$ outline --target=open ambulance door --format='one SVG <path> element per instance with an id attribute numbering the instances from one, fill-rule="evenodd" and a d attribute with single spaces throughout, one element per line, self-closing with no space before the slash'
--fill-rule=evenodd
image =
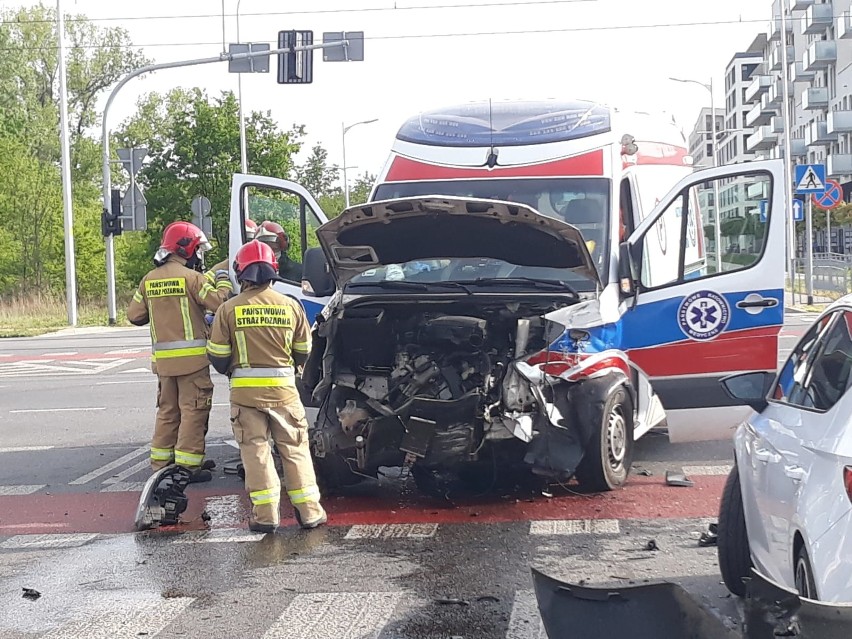
<path id="1" fill-rule="evenodd" d="M 697 171 L 678 182 L 622 245 L 618 271 L 622 293 L 622 346 L 633 364 L 647 375 L 666 412 L 671 441 L 728 438 L 749 410 L 733 405 L 718 381 L 728 374 L 758 370 L 775 371 L 778 359 L 778 336 L 783 323 L 785 262 L 785 209 L 783 163 L 779 159 Z M 694 268 L 696 247 L 703 247 L 707 265 L 699 270 Z M 715 246 L 715 222 L 720 214 L 722 246 Z M 767 200 L 766 222 L 760 221 L 760 200 Z"/>
<path id="2" fill-rule="evenodd" d="M 237 252 L 245 242 L 245 220 L 250 219 L 259 224 L 267 220 L 275 221 L 284 228 L 290 239 L 289 257 L 300 265 L 305 263 L 305 254 L 311 249 L 318 249 L 319 245 L 316 236 L 316 229 L 328 220 L 312 195 L 301 184 L 281 179 L 255 175 L 235 174 L 232 181 L 229 235 L 229 268 L 232 280 L 236 283 L 232 265 Z M 293 278 L 284 283 L 275 283 L 275 289 L 299 299 L 302 303 L 311 324 L 330 298 L 326 296 L 317 296 L 303 289 L 301 278 Z"/>

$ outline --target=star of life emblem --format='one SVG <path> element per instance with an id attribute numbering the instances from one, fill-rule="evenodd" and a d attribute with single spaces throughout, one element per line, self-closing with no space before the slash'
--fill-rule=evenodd
<path id="1" fill-rule="evenodd" d="M 681 329 L 688 337 L 697 340 L 710 340 L 722 333 L 727 326 L 730 318 L 730 309 L 724 297 L 712 291 L 698 291 L 684 298 L 678 309 L 678 322 Z"/>

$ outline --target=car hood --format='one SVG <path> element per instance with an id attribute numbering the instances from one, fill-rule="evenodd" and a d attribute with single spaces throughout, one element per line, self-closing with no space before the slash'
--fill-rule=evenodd
<path id="1" fill-rule="evenodd" d="M 581 232 L 576 227 L 543 215 L 530 207 L 522 204 L 472 198 L 435 196 L 412 197 L 368 203 L 348 208 L 337 217 L 319 227 L 317 235 L 335 279 L 341 286 L 360 273 L 380 266 L 403 263 L 418 259 L 463 258 L 485 258 L 498 259 L 514 265 L 547 268 L 569 268 L 599 284 L 598 274 Z"/>

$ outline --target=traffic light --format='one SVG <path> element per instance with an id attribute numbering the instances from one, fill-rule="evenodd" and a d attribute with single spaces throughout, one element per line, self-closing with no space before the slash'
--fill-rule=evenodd
<path id="1" fill-rule="evenodd" d="M 122 226 L 119 218 L 121 211 L 121 191 L 114 188 L 111 192 L 111 205 L 112 211 L 104 209 L 102 213 L 102 235 L 105 237 L 111 235 L 116 236 L 122 234 Z"/>

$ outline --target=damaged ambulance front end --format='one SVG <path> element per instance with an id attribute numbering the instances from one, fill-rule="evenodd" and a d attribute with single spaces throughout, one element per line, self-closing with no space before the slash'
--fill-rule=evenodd
<path id="1" fill-rule="evenodd" d="M 442 493 L 453 482 L 519 467 L 558 482 L 574 476 L 589 489 L 609 490 L 625 482 L 630 466 L 637 406 L 648 383 L 639 381 L 624 353 L 609 347 L 619 341 L 600 310 L 602 286 L 584 240 L 577 228 L 542 215 L 522 204 L 474 199 L 433 196 L 370 203 L 349 209 L 317 231 L 327 263 L 318 267 L 306 258 L 305 280 L 312 286 L 330 269 L 338 292 L 316 321 L 313 350 L 302 379 L 320 410 L 311 431 L 311 444 L 319 476 L 329 488 L 376 476 L 383 467 L 409 468 L 421 489 Z"/>

